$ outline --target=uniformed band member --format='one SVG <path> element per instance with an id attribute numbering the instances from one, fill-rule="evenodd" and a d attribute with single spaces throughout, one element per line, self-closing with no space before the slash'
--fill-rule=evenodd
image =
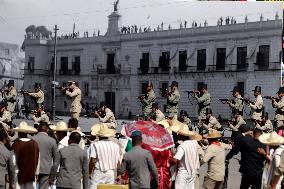
<path id="1" fill-rule="evenodd" d="M 272 104 L 273 108 L 276 108 L 275 114 L 275 118 L 274 118 L 276 125 L 276 129 L 281 128 L 283 128 L 284 126 L 284 87 L 280 87 L 277 93 L 279 98 L 278 100 L 274 98 L 270 99 L 272 100 Z"/>
<path id="2" fill-rule="evenodd" d="M 144 118 L 147 118 L 151 112 L 152 111 L 151 108 L 152 110 L 152 105 L 155 101 L 156 97 L 155 98 L 155 93 L 153 89 L 153 85 L 152 82 L 148 81 L 147 83 L 147 87 L 146 89 L 147 93 L 143 95 L 140 95 L 138 98 L 140 101 L 142 105 L 142 113 Z"/>
<path id="3" fill-rule="evenodd" d="M 2 124 L 2 125 L 6 131 L 11 128 L 12 124 L 12 118 L 11 114 L 7 109 L 7 103 L 5 101 L 1 101 L 3 102 L 0 102 L 0 124 Z"/>
<path id="4" fill-rule="evenodd" d="M 260 86 L 256 86 L 254 90 L 251 91 L 254 91 L 254 95 L 256 99 L 254 103 L 250 103 L 249 101 L 248 105 L 251 109 L 251 118 L 253 121 L 256 120 L 261 121 L 261 118 L 264 107 L 263 104 L 263 100 L 261 94 L 261 88 Z"/>
<path id="5" fill-rule="evenodd" d="M 261 130 L 266 133 L 271 133 L 273 130 L 273 125 L 271 121 L 269 120 L 268 116 L 268 112 L 265 112 L 262 116 L 262 120 L 260 121 L 255 121 L 255 127 Z"/>
<path id="6" fill-rule="evenodd" d="M 206 119 L 204 120 L 202 120 L 202 128 L 205 128 L 207 130 L 212 129 L 216 130 L 220 130 L 222 127 L 221 125 L 216 118 L 216 117 L 213 116 L 213 113 L 211 108 L 207 108 L 206 111 Z"/>
<path id="7" fill-rule="evenodd" d="M 65 92 L 66 96 L 70 97 L 72 102 L 71 103 L 70 112 L 71 118 L 75 118 L 75 119 L 79 120 L 80 115 L 81 111 L 81 90 L 77 86 L 75 81 L 68 81 L 68 87 L 63 89 Z"/>
<path id="8" fill-rule="evenodd" d="M 34 90 L 36 91 L 33 93 L 26 93 L 30 96 L 35 98 L 36 108 L 43 106 L 44 100 L 44 93 L 41 89 L 40 83 L 35 83 Z"/>
<path id="9" fill-rule="evenodd" d="M 232 109 L 232 111 L 235 109 L 237 109 L 240 115 L 243 115 L 243 109 L 244 107 L 242 97 L 240 93 L 240 90 L 236 85 L 233 90 L 234 91 L 231 91 L 234 98 L 236 98 L 232 101 L 229 101 L 227 102 Z"/>
<path id="10" fill-rule="evenodd" d="M 166 110 L 167 114 L 173 116 L 173 115 L 177 115 L 178 113 L 178 105 L 180 98 L 180 94 L 178 90 L 178 82 L 174 81 L 172 81 L 172 83 L 170 87 L 172 89 L 166 94 L 167 100 L 167 108 Z"/>
<path id="11" fill-rule="evenodd" d="M 198 105 L 198 117 L 199 122 L 198 124 L 200 128 L 202 125 L 202 120 L 206 119 L 206 109 L 209 108 L 210 108 L 211 98 L 211 97 L 208 91 L 207 90 L 207 85 L 203 83 L 199 90 L 199 93 L 194 93 L 193 96 L 197 101 Z"/>
<path id="12" fill-rule="evenodd" d="M 95 112 L 95 116 L 99 118 L 99 121 L 102 123 L 104 123 L 109 127 L 107 128 L 116 129 L 117 125 L 117 123 L 113 112 L 106 106 L 105 102 L 102 102 L 101 101 L 100 106 L 99 110 Z"/>
<path id="13" fill-rule="evenodd" d="M 187 125 L 189 130 L 191 131 L 192 129 L 191 120 L 189 118 L 188 114 L 185 110 L 181 110 L 180 113 L 178 120 L 184 124 Z"/>
<path id="14" fill-rule="evenodd" d="M 14 112 L 17 100 L 16 97 L 17 99 L 17 93 L 16 89 L 14 85 L 14 80 L 9 80 L 8 85 L 7 83 L 7 88 L 3 93 L 4 99 L 7 103 L 8 104 L 7 109 L 10 113 L 13 113 Z"/>
<path id="15" fill-rule="evenodd" d="M 48 124 L 49 125 L 50 123 L 48 115 L 46 114 L 43 108 L 44 107 L 39 107 L 34 113 L 32 117 L 33 120 L 35 125 L 38 126 L 40 122 L 44 122 Z"/>
<path id="16" fill-rule="evenodd" d="M 232 131 L 238 131 L 241 126 L 246 124 L 246 123 L 243 118 L 239 110 L 234 108 L 233 109 L 233 116 L 232 121 L 230 121 L 228 122 L 228 126 L 231 130 L 232 128 Z"/>
<path id="17" fill-rule="evenodd" d="M 159 108 L 159 107 L 158 103 L 153 103 L 152 106 L 152 111 L 150 115 L 151 116 L 150 119 L 156 122 L 159 122 L 165 119 L 165 115 L 163 113 Z"/>

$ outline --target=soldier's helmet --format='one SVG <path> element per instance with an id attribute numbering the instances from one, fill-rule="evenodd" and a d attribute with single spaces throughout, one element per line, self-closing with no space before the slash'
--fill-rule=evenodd
<path id="1" fill-rule="evenodd" d="M 9 87 L 14 86 L 14 80 L 9 80 L 7 86 Z"/>
<path id="2" fill-rule="evenodd" d="M 147 81 L 147 88 L 148 86 L 153 87 L 153 83 L 151 81 Z"/>
<path id="3" fill-rule="evenodd" d="M 261 94 L 261 87 L 259 86 L 255 86 L 255 89 L 251 91 L 257 92 L 260 92 Z"/>
<path id="4" fill-rule="evenodd" d="M 280 87 L 277 93 L 278 94 L 284 93 L 284 87 Z"/>
<path id="5" fill-rule="evenodd" d="M 183 116 L 188 117 L 188 114 L 185 110 L 181 110 L 180 112 L 180 116 Z"/>
<path id="6" fill-rule="evenodd" d="M 240 90 L 236 85 L 233 90 L 234 91 L 230 91 L 234 93 L 236 92 L 240 92 Z"/>
<path id="7" fill-rule="evenodd" d="M 171 86 L 169 87 L 174 87 L 174 86 L 178 87 L 178 82 L 176 81 L 172 81 Z"/>
<path id="8" fill-rule="evenodd" d="M 213 113 L 211 108 L 207 108 L 206 111 L 206 115 L 211 114 Z"/>

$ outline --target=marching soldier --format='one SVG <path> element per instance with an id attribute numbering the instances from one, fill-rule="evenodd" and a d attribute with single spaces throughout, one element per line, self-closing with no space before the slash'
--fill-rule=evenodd
<path id="1" fill-rule="evenodd" d="M 230 101 L 226 102 L 229 104 L 230 108 L 232 108 L 232 112 L 235 109 L 237 109 L 239 114 L 242 115 L 243 115 L 243 109 L 244 107 L 241 94 L 240 95 L 240 90 L 236 85 L 233 90 L 234 91 L 231 91 L 234 98 L 235 98 L 234 101 Z"/>
<path id="2" fill-rule="evenodd" d="M 229 121 L 228 123 L 228 127 L 232 129 L 233 133 L 235 131 L 238 131 L 241 126 L 246 124 L 246 123 L 243 118 L 239 110 L 240 109 L 237 109 L 233 108 L 232 114 L 233 112 L 233 117 L 232 121 Z"/>
<path id="3" fill-rule="evenodd" d="M 159 122 L 165 119 L 165 115 L 163 113 L 159 108 L 158 103 L 153 103 L 152 106 L 152 111 L 150 115 L 152 116 L 150 118 L 156 122 Z"/>
<path id="4" fill-rule="evenodd" d="M 171 90 L 166 94 L 167 100 L 167 108 L 166 110 L 167 114 L 173 116 L 178 114 L 178 105 L 180 98 L 180 94 L 178 90 L 178 82 L 174 81 L 172 81 L 172 83 L 170 87 L 171 87 Z"/>
<path id="5" fill-rule="evenodd" d="M 113 112 L 106 106 L 105 102 L 101 102 L 100 105 L 100 107 L 98 111 L 95 111 L 95 116 L 99 118 L 99 121 L 102 123 L 104 123 L 109 127 L 107 128 L 116 129 L 117 125 L 115 117 Z"/>
<path id="6" fill-rule="evenodd" d="M 212 110 L 211 108 L 207 108 L 206 111 L 206 119 L 202 121 L 202 128 L 204 128 L 207 130 L 213 129 L 215 130 L 219 130 L 223 127 L 221 125 L 216 118 L 216 117 L 213 116 Z"/>
<path id="7" fill-rule="evenodd" d="M 68 81 L 68 86 L 67 88 L 63 88 L 61 89 L 65 92 L 66 96 L 70 97 L 72 102 L 71 103 L 70 111 L 71 117 L 71 118 L 75 118 L 75 119 L 79 120 L 81 109 L 81 91 L 77 86 L 75 81 Z"/>
<path id="8" fill-rule="evenodd" d="M 1 123 L 3 127 L 6 131 L 10 129 L 12 125 L 12 120 L 11 116 L 12 118 L 10 111 L 7 110 L 7 105 L 8 107 L 7 103 L 2 101 L 1 103 L 0 101 L 0 125 Z"/>
<path id="9" fill-rule="evenodd" d="M 271 97 L 272 103 L 273 108 L 276 108 L 275 114 L 275 118 L 274 118 L 276 125 L 276 129 L 283 128 L 284 126 L 284 87 L 280 87 L 277 93 L 279 98 L 280 99 L 272 98 Z"/>
<path id="10" fill-rule="evenodd" d="M 153 85 L 152 82 L 148 81 L 146 91 L 148 92 L 144 95 L 140 95 L 138 98 L 140 101 L 142 105 L 142 113 L 144 118 L 147 118 L 151 112 L 152 106 L 152 105 L 155 101 L 156 97 L 155 98 L 155 93 L 153 89 Z"/>
<path id="11" fill-rule="evenodd" d="M 34 113 L 32 117 L 33 120 L 35 125 L 37 126 L 41 123 L 39 122 L 44 122 L 48 124 L 48 125 L 50 124 L 48 115 L 45 112 L 43 108 L 44 107 L 39 107 Z"/>
<path id="12" fill-rule="evenodd" d="M 203 84 L 200 88 L 198 92 L 194 92 L 193 97 L 197 100 L 198 106 L 198 114 L 199 126 L 201 126 L 201 120 L 204 119 L 202 120 L 206 119 L 206 109 L 210 107 L 211 99 L 211 97 L 208 91 L 207 90 L 207 85 L 205 84 Z"/>
<path id="13" fill-rule="evenodd" d="M 188 126 L 188 128 L 191 132 L 192 128 L 191 121 L 189 118 L 188 114 L 185 110 L 181 110 L 180 113 L 180 115 L 178 119 L 179 121 Z"/>
<path id="14" fill-rule="evenodd" d="M 44 100 L 44 93 L 41 89 L 40 83 L 35 83 L 34 89 L 35 91 L 34 93 L 26 92 L 23 94 L 28 93 L 26 94 L 32 97 L 35 98 L 36 108 L 43 106 Z"/>
<path id="15" fill-rule="evenodd" d="M 14 80 L 9 80 L 8 84 L 7 85 L 7 90 L 3 91 L 3 93 L 2 93 L 4 97 L 4 99 L 7 103 L 8 104 L 7 109 L 11 114 L 14 112 L 17 100 L 16 101 L 17 93 L 16 88 L 14 86 Z"/>
<path id="16" fill-rule="evenodd" d="M 256 86 L 254 90 L 251 91 L 254 91 L 254 95 L 256 99 L 255 102 L 249 102 L 251 101 L 246 102 L 251 109 L 251 118 L 253 121 L 256 120 L 261 121 L 261 118 L 264 107 L 263 104 L 263 100 L 261 94 L 261 88 L 260 86 Z"/>
<path id="17" fill-rule="evenodd" d="M 261 130 L 266 133 L 271 133 L 273 130 L 273 125 L 271 121 L 269 120 L 268 116 L 268 112 L 265 112 L 262 116 L 262 120 L 260 121 L 255 121 L 255 127 Z"/>

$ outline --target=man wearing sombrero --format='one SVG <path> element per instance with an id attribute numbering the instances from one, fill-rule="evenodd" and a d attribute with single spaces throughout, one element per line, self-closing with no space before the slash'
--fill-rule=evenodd
<path id="1" fill-rule="evenodd" d="M 233 147 L 231 145 L 222 143 L 217 140 L 222 137 L 221 133 L 215 130 L 211 130 L 205 137 L 208 141 L 209 145 L 205 152 L 205 154 L 202 161 L 204 163 L 208 162 L 208 169 L 207 174 L 204 179 L 203 188 L 206 189 L 221 189 L 223 185 L 225 174 L 225 150 L 229 150 Z"/>
<path id="2" fill-rule="evenodd" d="M 28 137 L 28 134 L 33 134 L 37 132 L 38 131 L 34 128 L 30 126 L 25 122 L 24 121 L 20 123 L 18 127 L 17 127 L 12 130 L 18 133 L 18 140 L 15 141 L 12 146 L 12 149 L 14 153 L 17 167 L 19 171 L 15 171 L 18 172 L 17 177 L 18 185 L 22 188 L 27 189 L 34 188 L 36 179 L 36 175 L 40 174 L 39 173 L 39 147 L 36 141 L 33 140 Z"/>
<path id="3" fill-rule="evenodd" d="M 98 135 L 100 140 L 93 143 L 90 150 L 90 151 L 89 174 L 91 178 L 90 179 L 90 189 L 96 189 L 99 184 L 114 184 L 115 180 L 115 173 L 118 167 L 119 162 L 120 158 L 120 146 L 116 143 L 113 141 L 108 138 L 110 138 L 115 136 L 116 132 L 114 129 L 110 129 L 107 125 L 102 124 L 98 126 L 100 127 L 100 128 L 97 134 Z M 94 128 L 92 132 L 95 132 Z"/>
<path id="4" fill-rule="evenodd" d="M 188 127 L 184 125 L 178 132 L 178 139 L 184 141 L 178 146 L 177 151 L 172 161 L 178 165 L 178 170 L 177 175 L 175 181 L 175 187 L 176 189 L 180 189 L 195 188 L 196 186 L 196 181 L 198 177 L 199 167 L 200 169 L 200 163 L 199 159 L 203 157 L 204 153 L 204 152 L 197 142 L 198 136 L 198 134 L 188 130 Z M 197 140 L 190 140 L 190 138 L 193 138 Z"/>

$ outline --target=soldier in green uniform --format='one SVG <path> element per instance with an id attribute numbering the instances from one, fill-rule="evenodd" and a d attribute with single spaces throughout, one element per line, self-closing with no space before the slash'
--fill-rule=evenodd
<path id="1" fill-rule="evenodd" d="M 34 90 L 36 91 L 31 93 L 29 92 L 26 94 L 34 98 L 34 100 L 36 104 L 36 108 L 42 107 L 44 102 L 44 95 L 45 97 L 43 90 L 42 92 L 41 87 L 40 83 L 35 83 Z"/>
<path id="2" fill-rule="evenodd" d="M 232 112 L 233 110 L 233 109 L 237 109 L 240 115 L 243 115 L 243 110 L 244 106 L 241 94 L 240 95 L 240 90 L 236 85 L 233 90 L 234 91 L 231 91 L 234 98 L 236 98 L 232 101 L 227 101 L 228 104 L 231 109 L 232 107 Z"/>
<path id="3" fill-rule="evenodd" d="M 148 81 L 146 90 L 147 92 L 146 94 L 142 95 L 141 94 L 138 98 L 140 101 L 142 105 L 142 114 L 144 119 L 146 119 L 152 111 L 152 104 L 155 102 L 156 98 L 155 93 L 153 89 L 153 85 L 152 82 Z"/>
<path id="4" fill-rule="evenodd" d="M 237 132 L 241 126 L 246 124 L 246 123 L 243 118 L 239 110 L 234 108 L 233 107 L 232 114 L 233 112 L 233 117 L 231 121 L 228 122 L 228 126 L 234 133 L 234 131 Z"/>
<path id="5" fill-rule="evenodd" d="M 197 100 L 198 106 L 198 118 L 199 122 L 198 124 L 201 128 L 202 126 L 202 120 L 206 119 L 206 109 L 209 108 L 210 108 L 211 98 L 211 97 L 208 91 L 207 90 L 207 85 L 205 84 L 203 84 L 198 91 L 193 94 L 193 97 Z"/>
<path id="6" fill-rule="evenodd" d="M 275 120 L 275 127 L 276 127 L 275 129 L 277 130 L 281 128 L 283 129 L 284 127 L 284 87 L 280 87 L 277 93 L 279 98 L 280 99 L 272 98 L 271 97 L 272 103 L 273 108 L 276 108 L 274 122 Z"/>
<path id="7" fill-rule="evenodd" d="M 178 120 L 188 126 L 189 130 L 192 131 L 191 119 L 190 121 L 188 114 L 185 110 L 181 110 L 180 113 Z"/>
<path id="8" fill-rule="evenodd" d="M 178 105 L 180 98 L 180 94 L 178 90 L 178 82 L 174 81 L 172 81 L 172 83 L 170 87 L 171 87 L 171 90 L 166 94 L 167 100 L 167 108 L 166 110 L 167 114 L 173 116 L 178 114 Z"/>

